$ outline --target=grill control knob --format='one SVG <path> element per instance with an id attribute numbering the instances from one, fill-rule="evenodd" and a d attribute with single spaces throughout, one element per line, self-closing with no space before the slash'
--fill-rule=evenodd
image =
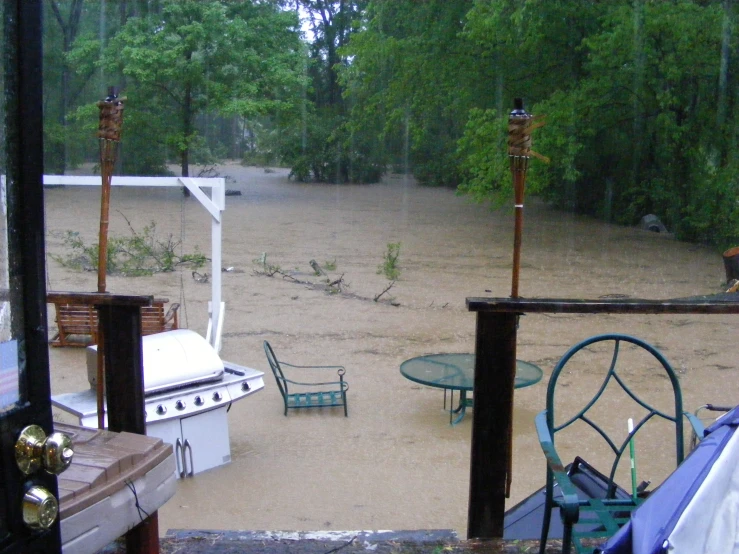
<path id="1" fill-rule="evenodd" d="M 217 402 L 221 401 L 222 399 L 222 394 L 219 392 L 217 391 L 213 393 L 213 400 Z"/>
<path id="2" fill-rule="evenodd" d="M 58 512 L 58 501 L 48 490 L 43 487 L 37 486 L 32 486 L 25 494 L 22 501 L 22 515 L 24 523 L 30 528 L 34 530 L 42 530 L 49 529 L 57 518 Z"/>
<path id="3" fill-rule="evenodd" d="M 204 403 L 204 401 L 202 397 L 198 395 L 199 396 L 196 396 L 194 400 L 194 404 L 197 406 L 202 406 Z"/>
<path id="4" fill-rule="evenodd" d="M 159 404 L 156 409 L 156 413 L 159 415 L 163 415 L 166 414 L 167 410 L 166 406 Z"/>
<path id="5" fill-rule="evenodd" d="M 186 406 L 185 402 L 181 400 L 177 400 L 175 406 L 177 410 L 184 410 Z"/>
<path id="6" fill-rule="evenodd" d="M 241 386 L 242 391 L 248 391 L 250 390 L 250 386 L 249 386 L 248 382 L 243 382 Z"/>

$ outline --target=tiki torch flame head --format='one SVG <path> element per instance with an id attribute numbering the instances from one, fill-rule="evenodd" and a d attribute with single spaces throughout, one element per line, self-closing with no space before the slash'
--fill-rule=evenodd
<path id="1" fill-rule="evenodd" d="M 120 138 L 123 119 L 123 113 L 125 98 L 118 98 L 116 91 L 114 87 L 109 87 L 108 94 L 105 100 L 101 100 L 97 104 L 100 111 L 98 138 L 102 140 L 112 140 L 118 142 Z"/>
<path id="2" fill-rule="evenodd" d="M 523 100 L 517 97 L 514 101 L 514 110 L 509 114 L 508 129 L 508 155 L 514 157 L 522 157 L 529 158 L 531 151 L 531 134 L 529 126 L 531 118 L 531 115 L 526 112 L 523 106 Z"/>

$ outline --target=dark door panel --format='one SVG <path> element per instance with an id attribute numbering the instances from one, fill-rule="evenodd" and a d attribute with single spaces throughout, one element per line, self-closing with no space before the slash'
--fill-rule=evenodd
<path id="1" fill-rule="evenodd" d="M 3 87 L 0 92 L 3 115 L 0 131 L 0 172 L 3 176 L 0 242 L 0 553 L 61 551 L 58 517 L 54 513 L 57 494 L 56 476 L 36 463 L 47 435 L 52 434 L 45 292 L 43 179 L 41 40 L 41 0 L 10 0 L 2 2 Z M 34 424 L 26 434 L 21 449 L 16 446 L 23 430 Z M 26 462 L 20 466 L 16 458 L 18 453 Z"/>

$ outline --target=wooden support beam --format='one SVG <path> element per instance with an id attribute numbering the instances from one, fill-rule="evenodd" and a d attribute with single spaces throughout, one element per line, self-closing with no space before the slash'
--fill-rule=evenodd
<path id="1" fill-rule="evenodd" d="M 99 315 L 103 330 L 103 344 L 108 424 L 108 430 L 116 432 L 124 431 L 145 435 L 143 365 L 141 349 L 141 330 L 140 305 L 98 305 Z"/>
<path id="2" fill-rule="evenodd" d="M 100 322 L 102 326 L 108 424 L 108 430 L 118 432 L 123 431 L 145 435 L 143 363 L 141 345 L 141 307 L 151 302 L 149 297 L 131 298 L 129 302 L 98 304 Z M 158 512 L 154 512 L 134 528 L 126 533 L 126 551 L 130 553 L 159 554 Z"/>
<path id="3" fill-rule="evenodd" d="M 479 312 L 477 317 L 474 390 L 475 408 L 472 429 L 469 510 L 468 515 L 468 538 L 486 539 L 502 537 L 509 460 L 516 361 L 516 329 L 517 315 L 513 313 L 495 313 Z"/>

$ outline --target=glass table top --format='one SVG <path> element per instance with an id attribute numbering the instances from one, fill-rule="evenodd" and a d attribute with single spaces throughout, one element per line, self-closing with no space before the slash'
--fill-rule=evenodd
<path id="1" fill-rule="evenodd" d="M 475 355 L 467 353 L 437 354 L 420 356 L 404 361 L 400 367 L 401 374 L 411 380 L 426 385 L 439 388 L 455 390 L 473 390 L 474 376 Z M 516 360 L 515 388 L 527 387 L 536 383 L 542 379 L 543 373 L 539 367 L 531 363 L 520 360 Z"/>

